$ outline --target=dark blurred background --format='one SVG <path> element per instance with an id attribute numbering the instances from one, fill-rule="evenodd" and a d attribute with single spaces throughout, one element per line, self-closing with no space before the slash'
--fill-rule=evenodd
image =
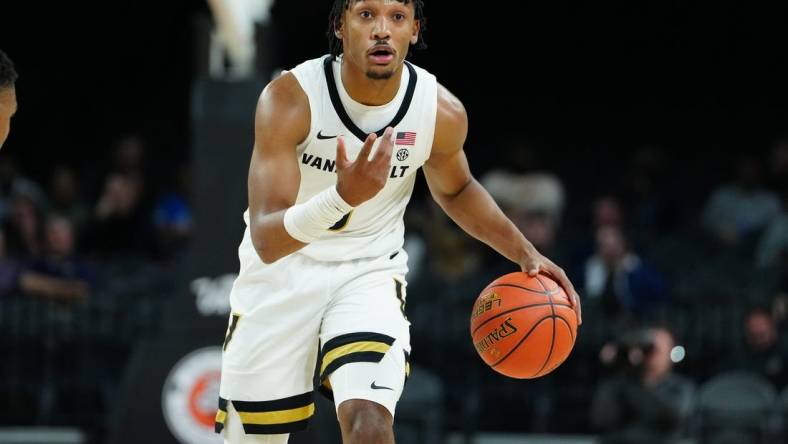
<path id="1" fill-rule="evenodd" d="M 472 170 L 529 238 L 568 272 L 585 302 L 584 322 L 572 357 L 553 374 L 535 381 L 506 380 L 482 364 L 467 335 L 468 312 L 479 291 L 497 276 L 516 268 L 465 235 L 437 210 L 420 180 L 407 215 L 411 273 L 408 290 L 415 363 L 423 371 L 426 400 L 404 400 L 442 414 L 401 432 L 401 442 L 434 442 L 436 436 L 480 442 L 529 442 L 527 436 L 587 436 L 606 442 L 783 442 L 781 393 L 788 381 L 785 321 L 788 307 L 788 64 L 785 55 L 785 4 L 654 2 L 520 2 L 486 3 L 426 2 L 428 48 L 411 59 L 434 74 L 466 104 L 471 124 L 466 150 Z M 198 0 L 107 4 L 55 2 L 35 10 L 20 1 L 3 4 L 0 46 L 16 63 L 19 109 L 0 157 L 0 221 L 2 225 L 0 318 L 2 357 L 0 395 L 9 402 L 0 422 L 6 428 L 57 426 L 79 431 L 82 442 L 120 442 L 111 430 L 128 418 L 121 411 L 140 366 L 140 343 L 160 343 L 168 324 L 194 297 L 194 278 L 236 272 L 233 255 L 242 235 L 240 225 L 256 95 L 274 72 L 327 53 L 325 34 L 329 2 L 275 1 L 269 22 L 256 25 L 258 59 L 254 75 L 237 78 L 210 70 L 213 21 L 208 3 Z M 208 328 L 193 327 L 220 345 L 227 315 L 216 313 Z M 216 248 L 231 257 L 219 266 L 204 263 Z M 734 406 L 748 411 L 729 411 L 742 392 L 764 394 Z M 236 159 L 222 169 L 209 166 L 221 157 Z M 213 186 L 218 177 L 239 185 L 231 189 Z"/>

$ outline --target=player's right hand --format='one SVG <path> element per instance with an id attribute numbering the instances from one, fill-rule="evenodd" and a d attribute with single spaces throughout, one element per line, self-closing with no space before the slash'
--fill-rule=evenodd
<path id="1" fill-rule="evenodd" d="M 343 136 L 338 137 L 336 162 L 338 179 L 337 186 L 337 191 L 344 201 L 354 207 L 374 197 L 386 184 L 391 166 L 391 159 L 393 147 L 393 128 L 387 127 L 373 156 L 369 158 L 373 145 L 378 138 L 375 133 L 369 134 L 356 159 L 352 162 L 348 159 Z"/>

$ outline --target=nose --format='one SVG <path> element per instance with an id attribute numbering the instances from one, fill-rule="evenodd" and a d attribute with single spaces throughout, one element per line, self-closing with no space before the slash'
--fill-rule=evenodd
<path id="1" fill-rule="evenodd" d="M 378 40 L 387 40 L 390 38 L 391 34 L 389 27 L 388 19 L 384 16 L 380 16 L 375 22 L 372 35 L 373 39 Z"/>

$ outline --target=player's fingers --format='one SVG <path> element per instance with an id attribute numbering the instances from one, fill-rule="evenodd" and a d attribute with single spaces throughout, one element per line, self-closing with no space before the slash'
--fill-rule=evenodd
<path id="1" fill-rule="evenodd" d="M 547 274 L 555 280 L 562 287 L 566 294 L 568 298 L 571 305 L 574 305 L 575 299 L 573 296 L 574 292 L 574 288 L 564 271 L 559 267 L 553 263 L 548 261 L 548 262 L 544 268 L 543 272 Z"/>
<path id="2" fill-rule="evenodd" d="M 356 157 L 356 162 L 368 162 L 370 153 L 374 144 L 377 139 L 377 135 L 374 133 L 370 133 L 364 143 L 361 149 L 357 158 Z"/>
<path id="3" fill-rule="evenodd" d="M 534 261 L 529 261 L 522 265 L 522 271 L 526 273 L 531 277 L 536 276 L 541 268 L 541 265 L 539 261 L 533 260 Z"/>
<path id="4" fill-rule="evenodd" d="M 393 148 L 393 128 L 387 127 L 383 135 L 380 143 L 377 148 L 372 161 L 377 162 L 384 164 L 390 164 L 391 160 L 391 155 Z"/>
<path id="5" fill-rule="evenodd" d="M 577 317 L 578 325 L 582 324 L 582 311 L 581 304 L 579 296 L 575 290 L 572 287 L 571 290 L 565 292 L 570 301 L 570 304 L 575 312 Z M 567 284 L 571 287 L 571 283 Z"/>
<path id="6" fill-rule="evenodd" d="M 349 166 L 350 162 L 347 156 L 347 153 L 344 138 L 343 136 L 338 136 L 337 141 L 337 153 L 336 157 L 337 165 L 338 170 L 342 170 Z"/>

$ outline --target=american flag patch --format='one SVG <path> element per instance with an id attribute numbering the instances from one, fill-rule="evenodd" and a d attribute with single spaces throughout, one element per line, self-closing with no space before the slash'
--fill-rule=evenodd
<path id="1" fill-rule="evenodd" d="M 398 132 L 396 136 L 395 145 L 415 145 L 416 132 Z"/>

